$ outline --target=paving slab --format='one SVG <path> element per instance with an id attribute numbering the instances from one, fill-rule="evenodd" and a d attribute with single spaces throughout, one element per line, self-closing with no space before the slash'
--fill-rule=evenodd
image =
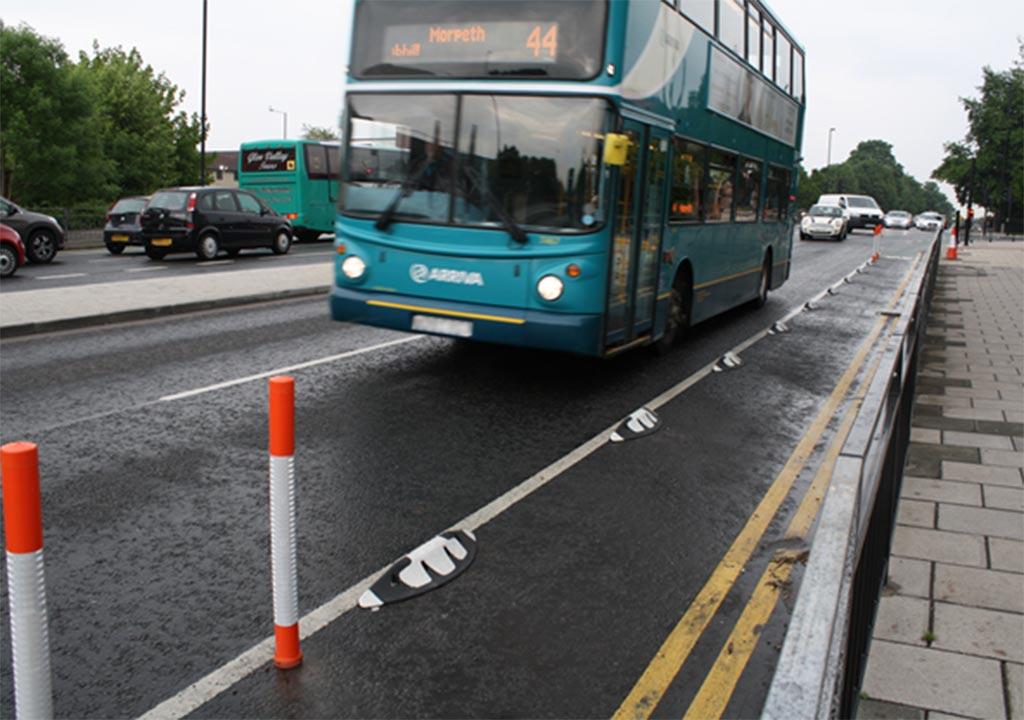
<path id="1" fill-rule="evenodd" d="M 975 535 L 1006 538 L 1016 540 L 1024 540 L 1024 519 L 1020 513 L 997 509 L 971 507 L 949 504 L 940 504 L 938 511 L 938 529 L 954 532 L 970 533 Z"/>
<path id="2" fill-rule="evenodd" d="M 1019 488 L 1024 487 L 1024 480 L 1019 469 L 1008 467 L 993 467 L 955 461 L 943 461 L 941 467 L 941 478 L 949 480 L 969 481 L 987 484 L 992 484 Z"/>
<path id="3" fill-rule="evenodd" d="M 949 603 L 1020 613 L 1024 613 L 1024 575 L 987 569 L 974 568 L 937 563 L 935 567 L 934 596 L 936 600 Z"/>
<path id="4" fill-rule="evenodd" d="M 988 538 L 988 546 L 992 569 L 1020 573 L 1024 573 L 1024 542 L 1010 540 L 998 538 Z"/>
<path id="5" fill-rule="evenodd" d="M 964 534 L 904 526 L 896 526 L 891 551 L 893 555 L 954 564 L 982 567 L 987 567 L 984 539 Z"/>
<path id="6" fill-rule="evenodd" d="M 1001 664 L 995 660 L 880 640 L 871 643 L 870 654 L 862 690 L 868 698 L 973 718 L 1005 718 L 1005 712 Z"/>
<path id="7" fill-rule="evenodd" d="M 1019 513 L 1024 513 L 1024 489 L 1020 489 L 990 485 L 988 486 L 982 486 L 984 502 L 985 507 L 1017 511 Z"/>
<path id="8" fill-rule="evenodd" d="M 901 497 L 911 499 L 976 506 L 982 506 L 981 484 L 975 483 L 904 476 L 901 492 Z"/>
<path id="9" fill-rule="evenodd" d="M 930 620 L 930 604 L 927 599 L 896 595 L 897 596 L 881 597 L 875 620 L 874 637 L 910 645 L 926 646 Z"/>
<path id="10" fill-rule="evenodd" d="M 1006 660 L 1024 664 L 1024 634 L 1022 630 L 1024 618 L 1021 614 L 936 602 L 934 607 L 933 632 L 935 637 L 931 648 L 988 657 L 1001 661 Z"/>
<path id="11" fill-rule="evenodd" d="M 928 561 L 909 558 L 891 557 L 889 561 L 886 587 L 882 590 L 885 593 L 928 598 L 931 593 L 932 571 L 932 563 Z"/>

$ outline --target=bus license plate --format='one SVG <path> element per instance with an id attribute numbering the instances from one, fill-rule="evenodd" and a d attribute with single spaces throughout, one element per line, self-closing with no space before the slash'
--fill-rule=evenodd
<path id="1" fill-rule="evenodd" d="M 427 332 L 467 338 L 472 337 L 473 325 L 470 321 L 457 320 L 433 316 L 413 315 L 411 327 L 416 331 Z"/>

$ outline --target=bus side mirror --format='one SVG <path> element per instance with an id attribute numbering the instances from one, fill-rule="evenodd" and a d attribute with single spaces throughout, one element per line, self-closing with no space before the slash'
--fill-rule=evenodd
<path id="1" fill-rule="evenodd" d="M 621 166 L 625 165 L 627 161 L 630 142 L 628 135 L 616 133 L 608 133 L 605 138 L 604 153 L 604 164 L 614 166 Z"/>

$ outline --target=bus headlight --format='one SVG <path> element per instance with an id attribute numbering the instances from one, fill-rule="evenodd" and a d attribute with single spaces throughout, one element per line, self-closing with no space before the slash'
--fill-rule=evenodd
<path id="1" fill-rule="evenodd" d="M 365 274 L 366 268 L 366 263 L 359 257 L 355 255 L 350 255 L 342 261 L 341 268 L 342 273 L 350 280 L 358 280 Z"/>
<path id="2" fill-rule="evenodd" d="M 546 275 L 539 280 L 537 284 L 537 291 L 541 298 L 547 301 L 554 301 L 558 299 L 562 296 L 564 289 L 564 284 L 561 279 L 553 275 Z"/>

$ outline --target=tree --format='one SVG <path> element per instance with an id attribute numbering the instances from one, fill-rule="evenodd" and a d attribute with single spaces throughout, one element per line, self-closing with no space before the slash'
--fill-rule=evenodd
<path id="1" fill-rule="evenodd" d="M 947 182 L 953 186 L 960 202 L 965 204 L 970 200 L 995 214 L 997 226 L 1019 233 L 1023 225 L 1024 193 L 1024 42 L 1021 42 L 1017 61 L 1011 69 L 999 73 L 985 66 L 979 98 L 960 98 L 968 117 L 968 132 L 963 140 L 944 144 L 945 156 L 940 166 L 933 171 L 932 177 Z"/>
<path id="2" fill-rule="evenodd" d="M 312 126 L 304 124 L 302 127 L 302 138 L 310 140 L 337 141 L 340 139 L 338 134 L 334 129 Z"/>
<path id="3" fill-rule="evenodd" d="M 122 194 L 146 194 L 163 185 L 192 184 L 195 180 L 199 159 L 195 149 L 198 142 L 199 124 L 197 118 L 190 122 L 184 113 L 175 110 L 184 101 L 184 94 L 161 73 L 157 74 L 150 65 L 145 65 L 137 48 L 125 52 L 121 47 L 102 49 L 94 43 L 92 57 L 80 54 L 78 70 L 91 83 L 102 118 L 102 135 L 104 151 L 114 168 L 114 181 Z"/>
<path id="4" fill-rule="evenodd" d="M 892 145 L 882 140 L 873 139 L 860 142 L 846 161 L 829 167 L 812 171 L 809 176 L 801 167 L 798 206 L 805 209 L 814 203 L 821 194 L 828 193 L 862 194 L 874 197 L 883 209 L 902 209 L 914 213 L 932 210 L 952 216 L 954 209 L 937 184 L 929 181 L 924 187 L 914 178 L 906 174 L 893 155 Z"/>
<path id="5" fill-rule="evenodd" d="M 112 165 L 103 152 L 101 133 L 102 119 L 93 101 L 92 85 L 69 60 L 60 41 L 40 36 L 27 25 L 12 29 L 0 23 L 0 105 L 3 109 L 3 122 L 0 127 L 0 173 L 4 195 L 27 204 L 63 204 L 109 197 L 114 186 L 111 182 Z"/>

